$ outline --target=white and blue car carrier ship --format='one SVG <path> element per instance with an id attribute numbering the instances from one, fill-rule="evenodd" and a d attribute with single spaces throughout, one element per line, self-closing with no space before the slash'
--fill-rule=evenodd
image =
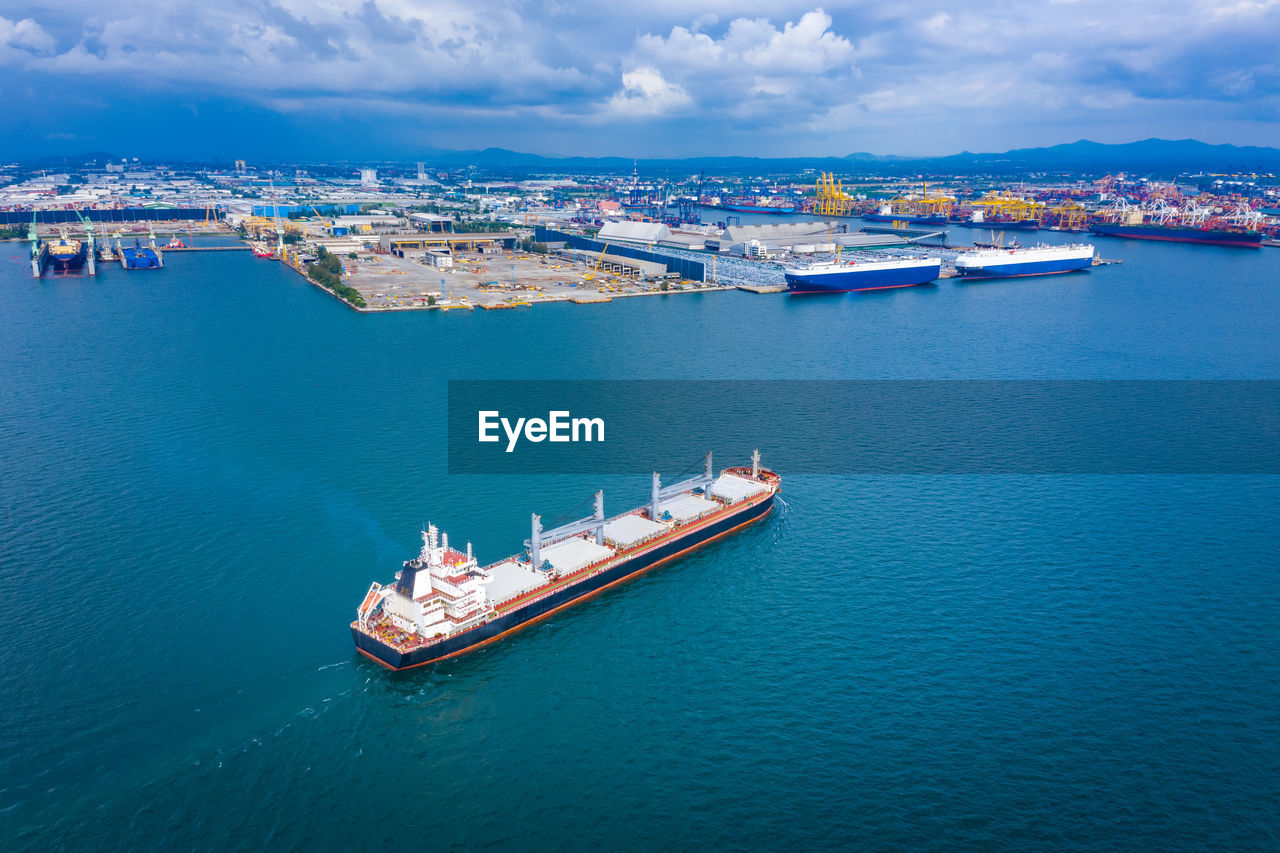
<path id="1" fill-rule="evenodd" d="M 920 285 L 935 281 L 941 274 L 942 259 L 925 257 L 876 257 L 845 260 L 838 259 L 784 268 L 785 279 L 791 293 L 825 293 L 879 290 Z"/>
<path id="2" fill-rule="evenodd" d="M 447 536 L 428 524 L 419 557 L 405 562 L 392 585 L 371 584 L 350 627 L 358 651 L 390 669 L 407 669 L 454 657 L 504 636 L 610 586 L 732 532 L 769 514 L 780 486 L 778 474 L 760 467 L 758 451 L 749 466 L 728 468 L 715 477 L 708 453 L 703 474 L 664 488 L 654 472 L 649 504 L 606 519 L 601 491 L 595 495 L 595 512 L 587 518 L 550 530 L 543 530 L 539 515 L 532 515 L 532 532 L 524 553 L 480 567 L 468 542 L 465 552 L 450 547 Z"/>
<path id="3" fill-rule="evenodd" d="M 1088 268 L 1093 265 L 1095 257 L 1095 247 L 1089 244 L 1058 246 L 1041 245 L 1032 247 L 1002 248 L 984 248 L 960 254 L 955 263 L 957 273 L 964 278 L 988 278 L 1011 277 L 1065 273 Z"/>

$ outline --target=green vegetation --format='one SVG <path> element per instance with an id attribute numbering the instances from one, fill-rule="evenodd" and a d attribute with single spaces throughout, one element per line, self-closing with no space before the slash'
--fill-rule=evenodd
<path id="1" fill-rule="evenodd" d="M 463 221 L 459 220 L 454 223 L 454 233 L 477 233 L 507 231 L 510 226 L 506 223 L 484 220 Z"/>
<path id="2" fill-rule="evenodd" d="M 342 279 L 342 262 L 340 258 L 321 247 L 316 262 L 308 266 L 307 271 L 308 277 L 325 287 L 350 304 L 356 307 L 365 307 L 367 303 L 358 291 L 346 285 Z"/>
<path id="3" fill-rule="evenodd" d="M 536 242 L 529 236 L 518 241 L 518 246 L 521 250 L 532 253 L 543 254 L 549 253 L 546 243 Z"/>
<path id="4" fill-rule="evenodd" d="M 434 306 L 437 300 L 434 295 L 428 295 L 427 302 L 428 306 Z"/>
<path id="5" fill-rule="evenodd" d="M 348 253 L 348 258 L 352 260 L 356 260 L 359 258 L 358 257 L 357 253 L 353 251 Z"/>
<path id="6" fill-rule="evenodd" d="M 297 233 L 289 232 L 284 234 L 282 239 L 285 244 L 295 244 L 301 241 L 302 237 Z"/>
<path id="7" fill-rule="evenodd" d="M 0 227 L 0 239 L 27 239 L 30 225 L 24 224 L 15 225 Z"/>

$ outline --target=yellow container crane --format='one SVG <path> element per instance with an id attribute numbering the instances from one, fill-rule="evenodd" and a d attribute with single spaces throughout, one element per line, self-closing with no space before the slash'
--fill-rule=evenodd
<path id="1" fill-rule="evenodd" d="M 843 191 L 842 182 L 835 179 L 834 174 L 823 172 L 815 185 L 815 196 L 814 213 L 823 216 L 846 216 L 851 215 L 853 204 L 855 200 Z"/>

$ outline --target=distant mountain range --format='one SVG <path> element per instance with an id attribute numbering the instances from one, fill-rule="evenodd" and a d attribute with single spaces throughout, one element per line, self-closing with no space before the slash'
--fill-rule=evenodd
<path id="1" fill-rule="evenodd" d="M 544 171 L 548 172 L 623 171 L 696 173 L 703 170 L 713 173 L 794 173 L 807 169 L 895 173 L 922 172 L 965 174 L 1058 171 L 1098 173 L 1122 171 L 1140 174 L 1165 174 L 1185 172 L 1280 172 L 1280 149 L 1253 146 L 1215 145 L 1193 140 L 1151 139 L 1121 144 L 1106 144 L 1084 140 L 1047 147 L 1016 149 L 1000 153 L 962 153 L 935 157 L 911 157 L 855 153 L 840 157 L 809 157 L 765 158 L 712 156 L 671 159 L 608 157 L 549 157 L 497 148 L 463 151 L 432 148 L 421 156 L 430 166 L 452 168 L 471 166 L 488 171 Z"/>
<path id="2" fill-rule="evenodd" d="M 1014 168 L 1024 170 L 1059 169 L 1078 171 L 1176 172 L 1181 171 L 1238 172 L 1245 171 L 1280 172 L 1280 149 L 1254 146 L 1216 145 L 1190 139 L 1170 140 L 1150 139 L 1120 144 L 1105 144 L 1085 140 L 1039 148 L 1014 149 L 1000 154 L 977 154 L 966 152 L 945 157 L 910 161 L 969 169 Z M 851 160 L 863 155 L 850 155 Z"/>
<path id="3" fill-rule="evenodd" d="M 683 158 L 552 157 L 497 148 L 478 150 L 425 149 L 413 157 L 433 168 L 457 169 L 472 167 L 489 176 L 523 177 L 532 174 L 630 173 L 633 168 L 646 175 L 661 175 L 679 179 L 705 171 L 712 175 L 794 175 L 808 169 L 872 175 L 939 175 L 1022 174 L 1035 172 L 1099 174 L 1120 172 L 1168 179 L 1182 173 L 1280 173 L 1280 149 L 1152 138 L 1123 144 L 1106 144 L 1084 140 L 1046 147 L 1016 149 L 1000 153 L 962 153 L 932 157 L 915 157 L 853 153 L 845 156 L 768 158 L 732 156 L 710 156 Z M 114 156 L 99 152 L 90 155 L 45 157 L 25 164 L 29 167 L 74 168 L 74 163 L 117 161 Z M 345 164 L 329 164 L 343 168 L 377 164 L 351 161 Z"/>

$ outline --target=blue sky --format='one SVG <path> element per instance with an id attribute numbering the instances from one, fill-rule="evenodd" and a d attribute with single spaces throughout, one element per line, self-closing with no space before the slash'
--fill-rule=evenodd
<path id="1" fill-rule="evenodd" d="M 1280 0 L 991 2 L 915 0 L 837 3 L 769 1 L 608 3 L 372 0 L 363 3 L 316 0 L 137 0 L 22 4 L 0 0 L 0 158 L 104 150 L 125 155 L 319 159 L 406 158 L 425 148 L 501 147 L 552 155 L 686 156 L 716 154 L 764 155 L 940 154 L 1056 144 L 1082 138 L 1115 143 L 1154 136 L 1280 146 Z"/>

